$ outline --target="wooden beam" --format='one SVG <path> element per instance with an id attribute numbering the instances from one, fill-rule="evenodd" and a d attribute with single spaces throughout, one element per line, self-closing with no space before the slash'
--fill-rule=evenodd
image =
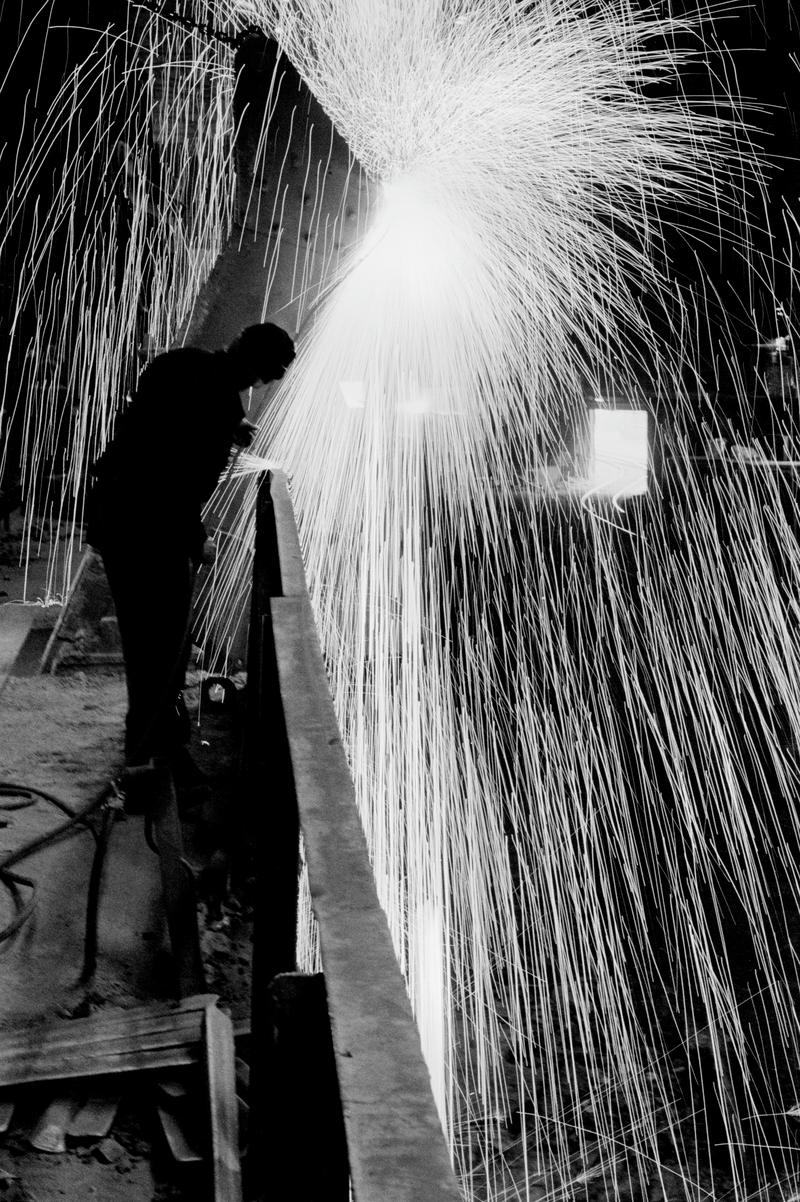
<path id="1" fill-rule="evenodd" d="M 0 1041 L 0 1087 L 39 1081 L 63 1080 L 199 1063 L 204 1032 L 204 1013 L 215 1008 L 216 996 L 201 995 L 169 1009 L 147 1008 L 118 1012 L 105 1019 L 101 1016 L 62 1022 L 45 1029 L 30 1029 L 25 1037 L 20 1031 Z"/>
<path id="2" fill-rule="evenodd" d="M 17 1028 L 0 1035 L 0 1062 L 6 1056 L 21 1050 L 30 1050 L 31 1046 L 52 1048 L 69 1047 L 78 1044 L 82 1046 L 111 1039 L 117 1036 L 172 1029 L 176 1022 L 194 1022 L 193 1014 L 201 1012 L 218 1001 L 217 994 L 200 993 L 177 1002 L 170 1001 L 133 1007 L 128 1009 L 110 1008 L 85 1017 Z"/>
<path id="3" fill-rule="evenodd" d="M 234 1031 L 230 1018 L 216 1007 L 209 1007 L 204 1014 L 204 1027 L 210 1121 L 214 1202 L 242 1202 L 242 1188 L 239 1149 L 238 1107 L 236 1088 Z"/>

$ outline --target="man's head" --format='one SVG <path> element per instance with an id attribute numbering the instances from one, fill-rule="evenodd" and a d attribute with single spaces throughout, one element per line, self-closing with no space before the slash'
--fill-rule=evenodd
<path id="1" fill-rule="evenodd" d="M 280 327 L 270 322 L 248 327 L 235 339 L 228 349 L 228 354 L 234 362 L 238 387 L 245 388 L 253 385 L 260 381 L 267 382 L 281 378 L 295 355 L 294 344 L 290 336 Z"/>

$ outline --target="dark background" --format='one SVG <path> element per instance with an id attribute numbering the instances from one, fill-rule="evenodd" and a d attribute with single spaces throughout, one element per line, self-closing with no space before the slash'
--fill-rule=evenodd
<path id="1" fill-rule="evenodd" d="M 748 113 L 755 141 L 768 160 L 765 198 L 756 197 L 749 232 L 760 252 L 771 259 L 774 288 L 756 279 L 727 237 L 713 231 L 714 215 L 689 211 L 666 214 L 678 224 L 666 234 L 667 250 L 677 283 L 691 290 L 703 273 L 716 284 L 718 299 L 708 303 L 712 346 L 724 342 L 746 384 L 751 412 L 742 416 L 742 396 L 735 397 L 731 381 L 716 376 L 711 362 L 701 364 L 703 376 L 727 420 L 743 426 L 742 435 L 761 432 L 769 423 L 769 398 L 759 394 L 758 376 L 766 370 L 767 352 L 756 343 L 786 332 L 795 314 L 785 216 L 787 208 L 800 213 L 800 68 L 800 22 L 788 0 L 756 0 L 755 5 L 741 3 L 735 13 L 714 17 L 717 45 L 705 45 L 701 61 L 683 72 L 679 88 L 689 96 L 708 94 L 708 71 L 728 79 L 754 107 Z M 129 6 L 125 0 L 51 0 L 40 13 L 40 0 L 0 0 L 0 100 L 3 119 L 0 129 L 0 195 L 5 191 L 14 159 L 27 149 L 64 77 L 95 45 L 99 30 L 122 28 Z M 0 258 L 0 362 L 8 358 L 9 328 L 17 268 L 13 239 Z M 78 202 L 88 215 L 95 214 L 108 181 L 91 179 Z M 40 177 L 43 194 L 59 183 L 60 148 L 56 142 Z M 253 73 L 254 45 L 263 35 L 243 39 L 238 59 L 247 66 L 239 96 L 248 95 L 247 72 Z M 663 10 L 688 15 L 696 9 L 692 0 L 667 0 Z M 147 0 L 147 6 L 166 13 L 182 11 L 173 0 Z M 669 315 L 653 314 L 659 337 L 670 339 Z M 711 232 L 703 245 L 691 233 L 691 227 L 708 220 Z M 776 302 L 786 305 L 786 323 L 776 313 Z M 696 53 L 697 39 L 687 35 L 685 46 Z"/>

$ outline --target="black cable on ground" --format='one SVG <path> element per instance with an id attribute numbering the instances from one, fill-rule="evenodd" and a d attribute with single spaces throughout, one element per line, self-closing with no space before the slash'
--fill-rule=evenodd
<path id="1" fill-rule="evenodd" d="M 36 904 L 36 885 L 33 880 L 12 872 L 6 872 L 0 877 L 0 881 L 6 886 L 16 908 L 15 916 L 0 933 L 0 942 L 7 940 L 15 934 L 33 914 Z M 31 896 L 25 902 L 20 895 L 19 886 L 23 886 L 32 890 Z"/>
<path id="2" fill-rule="evenodd" d="M 13 811 L 29 807 L 39 799 L 47 801 L 69 817 L 73 817 L 77 812 L 61 799 L 53 794 L 38 788 L 14 782 L 0 781 L 0 810 L 7 811 Z M 5 803 L 2 799 L 8 797 L 18 797 L 22 799 L 16 804 Z"/>
<path id="3" fill-rule="evenodd" d="M 117 807 L 106 803 L 103 807 L 99 830 L 96 835 L 96 847 L 93 859 L 88 888 L 84 945 L 84 958 L 81 976 L 81 983 L 87 983 L 94 974 L 97 962 L 98 930 L 98 913 L 105 861 L 112 830 L 117 817 Z"/>
<path id="4" fill-rule="evenodd" d="M 0 932 L 0 944 L 11 937 L 34 912 L 36 901 L 36 883 L 9 871 L 13 866 L 49 844 L 74 831 L 77 826 L 84 826 L 95 837 L 96 848 L 90 877 L 87 910 L 83 981 L 95 970 L 97 940 L 96 924 L 105 855 L 113 823 L 113 807 L 109 807 L 111 815 L 104 815 L 99 834 L 88 820 L 91 815 L 112 797 L 120 797 L 115 781 L 110 781 L 87 803 L 75 810 L 55 795 L 39 788 L 17 782 L 0 781 L 0 810 L 13 812 L 31 806 L 41 798 L 68 816 L 65 822 L 0 858 L 0 884 L 6 887 L 16 907 L 15 917 Z M 153 708 L 149 726 L 141 739 L 147 738 L 172 694 L 190 633 L 190 612 L 179 653 L 162 694 Z M 33 896 L 24 904 L 18 886 L 24 886 L 33 890 Z M 153 851 L 159 852 L 146 827 L 146 836 Z M 3 799 L 18 798 L 16 802 Z"/>
<path id="5" fill-rule="evenodd" d="M 11 871 L 12 867 L 49 844 L 55 842 L 80 826 L 89 830 L 97 842 L 98 836 L 88 818 L 111 796 L 118 792 L 113 782 L 108 783 L 84 805 L 75 810 L 61 799 L 50 793 L 35 787 L 10 781 L 0 781 L 0 811 L 15 811 L 32 806 L 38 799 L 45 800 L 67 816 L 66 820 L 50 830 L 0 857 L 0 883 L 6 887 L 13 901 L 16 912 L 14 918 L 0 932 L 0 942 L 5 941 L 17 932 L 33 913 L 36 902 L 36 885 L 34 881 Z M 20 886 L 32 890 L 32 896 L 23 901 Z M 4 800 L 15 797 L 21 799 L 16 803 Z"/>
<path id="6" fill-rule="evenodd" d="M 46 801 L 68 816 L 64 823 L 0 858 L 0 884 L 5 886 L 13 900 L 17 911 L 14 918 L 0 933 L 0 943 L 11 937 L 34 912 L 36 883 L 9 871 L 12 866 L 71 832 L 80 824 L 92 832 L 96 845 L 89 885 L 83 980 L 93 971 L 96 960 L 97 914 L 105 855 L 115 816 L 115 806 L 108 805 L 99 833 L 87 819 L 109 799 L 121 796 L 113 779 L 107 783 L 89 802 L 75 810 L 57 796 L 39 788 L 11 781 L 0 781 L 0 811 L 16 811 L 34 804 L 37 799 Z M 151 733 L 163 709 L 174 693 L 191 629 L 191 605 L 179 651 L 166 684 L 153 708 L 149 724 L 141 737 L 143 744 Z M 22 902 L 19 886 L 33 889 L 33 894 L 26 904 Z M 145 833 L 148 843 L 157 855 L 158 851 L 148 822 Z M 2 799 L 14 797 L 21 799 L 16 804 Z"/>

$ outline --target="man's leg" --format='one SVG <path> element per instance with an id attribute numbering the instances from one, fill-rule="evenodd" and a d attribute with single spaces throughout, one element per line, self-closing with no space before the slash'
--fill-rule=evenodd
<path id="1" fill-rule="evenodd" d="M 126 723 L 126 759 L 129 764 L 142 763 L 153 757 L 169 758 L 186 740 L 186 732 L 178 711 L 178 696 L 182 687 L 189 653 L 189 628 L 194 577 L 193 568 L 188 556 L 161 554 L 147 556 L 134 563 L 125 557 L 106 551 L 103 558 L 116 609 L 126 669 L 129 708 Z"/>

